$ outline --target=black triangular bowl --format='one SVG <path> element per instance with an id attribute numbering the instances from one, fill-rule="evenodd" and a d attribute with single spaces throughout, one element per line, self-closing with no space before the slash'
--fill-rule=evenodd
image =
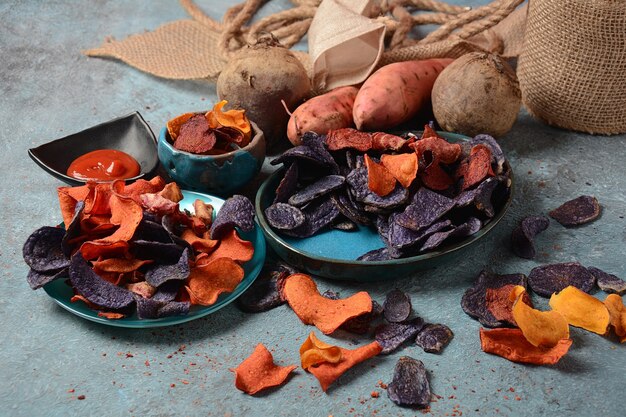
<path id="1" fill-rule="evenodd" d="M 66 172 L 71 162 L 79 156 L 92 151 L 102 149 L 114 149 L 122 151 L 132 156 L 140 165 L 140 174 L 127 180 L 129 182 L 149 176 L 158 166 L 158 158 L 155 135 L 138 111 L 133 113 L 96 125 L 87 129 L 50 142 L 28 150 L 29 156 L 43 169 L 58 179 L 70 185 L 83 185 L 85 181 L 68 176 Z"/>

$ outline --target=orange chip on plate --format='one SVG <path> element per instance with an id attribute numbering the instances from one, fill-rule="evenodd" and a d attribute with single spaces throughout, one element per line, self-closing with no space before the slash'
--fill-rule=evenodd
<path id="1" fill-rule="evenodd" d="M 324 297 L 320 294 L 314 281 L 307 275 L 298 273 L 290 276 L 284 282 L 283 295 L 290 306 L 303 323 L 314 325 L 325 334 L 329 334 L 333 332 L 350 319 L 372 311 L 372 300 L 367 292 L 359 292 L 347 298 L 334 300 Z"/>
<path id="2" fill-rule="evenodd" d="M 393 155 L 391 154 L 383 154 L 381 158 L 381 164 L 395 177 L 397 181 L 401 183 L 404 188 L 408 188 L 416 177 L 418 170 L 418 161 L 417 154 L 413 152 L 408 153 L 398 154 Z"/>
<path id="3" fill-rule="evenodd" d="M 159 195 L 167 199 L 176 203 L 180 202 L 184 197 L 177 183 L 171 182 L 166 184 L 162 190 L 158 192 Z"/>
<path id="4" fill-rule="evenodd" d="M 494 354 L 505 358 L 513 362 L 526 363 L 538 365 L 552 365 L 557 363 L 568 351 L 572 343 L 572 339 L 563 339 L 559 341 L 557 345 L 551 348 L 542 348 L 532 345 L 525 337 L 520 329 L 504 328 L 499 328 L 488 330 L 481 328 L 480 333 L 481 348 L 485 352 Z"/>
<path id="5" fill-rule="evenodd" d="M 196 199 L 193 204 L 195 216 L 201 220 L 206 227 L 211 227 L 214 209 L 212 205 L 206 203 L 200 199 Z"/>
<path id="6" fill-rule="evenodd" d="M 439 191 L 448 189 L 454 182 L 451 176 L 445 172 L 439 163 L 439 157 L 429 150 L 426 150 L 423 155 L 426 163 L 424 170 L 421 175 L 421 180 L 426 187 L 432 190 L 437 190 Z"/>
<path id="7" fill-rule="evenodd" d="M 102 317 L 111 320 L 121 319 L 127 316 L 125 314 L 114 312 L 100 311 L 96 314 L 100 317 Z"/>
<path id="8" fill-rule="evenodd" d="M 318 380 L 323 391 L 326 392 L 330 385 L 336 381 L 341 375 L 354 366 L 368 359 L 377 355 L 382 351 L 382 347 L 377 341 L 368 344 L 352 350 L 340 348 L 343 359 L 336 363 L 325 362 L 313 367 L 309 367 L 308 371 L 314 375 Z"/>
<path id="9" fill-rule="evenodd" d="M 549 301 L 550 307 L 562 314 L 566 321 L 571 325 L 582 328 L 601 335 L 606 333 L 610 320 L 609 312 L 606 305 L 599 300 L 576 287 L 570 285 L 559 292 L 552 295 Z"/>
<path id="10" fill-rule="evenodd" d="M 166 124 L 166 127 L 170 137 L 173 141 L 178 137 L 180 130 L 181 126 L 185 123 L 192 117 L 196 114 L 193 113 L 186 113 L 169 120 Z"/>
<path id="11" fill-rule="evenodd" d="M 153 260 L 142 260 L 134 258 L 129 259 L 125 258 L 111 258 L 94 261 L 92 262 L 94 270 L 98 272 L 99 271 L 106 272 L 125 273 L 132 272 L 138 269 L 142 266 L 153 262 Z"/>
<path id="12" fill-rule="evenodd" d="M 201 266 L 196 266 L 191 268 L 186 287 L 192 304 L 197 304 L 205 306 L 209 306 L 215 303 L 219 295 L 225 292 L 232 292 L 242 280 L 244 276 L 244 270 L 239 264 L 228 258 L 219 258 Z"/>
<path id="13" fill-rule="evenodd" d="M 160 176 L 156 176 L 148 181 L 140 178 L 131 184 L 126 185 L 123 180 L 114 181 L 111 186 L 114 192 L 120 196 L 129 197 L 139 204 L 141 204 L 141 194 L 148 194 L 157 193 L 164 189 L 165 185 L 165 181 Z"/>
<path id="14" fill-rule="evenodd" d="M 626 342 L 626 307 L 624 306 L 622 298 L 616 294 L 609 294 L 605 299 L 604 303 L 608 310 L 610 315 L 610 323 L 616 334 L 620 339 L 621 344 Z"/>
<path id="15" fill-rule="evenodd" d="M 66 226 L 70 224 L 75 212 L 75 207 L 78 201 L 84 201 L 90 192 L 94 192 L 86 185 L 75 187 L 58 187 L 57 192 L 63 221 Z"/>
<path id="16" fill-rule="evenodd" d="M 264 345 L 260 343 L 256 347 L 253 353 L 236 368 L 230 370 L 235 373 L 235 384 L 236 388 L 248 394 L 253 395 L 265 389 L 278 386 L 284 383 L 290 374 L 297 366 L 293 365 L 285 366 L 279 366 L 274 363 L 272 354 L 267 349 Z"/>
<path id="17" fill-rule="evenodd" d="M 241 239 L 235 229 L 225 234 L 219 241 L 219 245 L 210 255 L 207 260 L 209 262 L 215 259 L 225 257 L 237 262 L 246 262 L 252 259 L 254 252 L 254 247 L 251 241 Z"/>
<path id="18" fill-rule="evenodd" d="M 106 258 L 111 257 L 123 257 L 128 254 L 129 246 L 128 242 L 124 241 L 109 242 L 105 237 L 103 240 L 99 240 L 87 241 L 82 244 L 79 249 L 84 259 L 88 260 L 95 259 L 102 257 Z"/>
<path id="19" fill-rule="evenodd" d="M 365 165 L 367 169 L 368 183 L 368 189 L 382 197 L 387 195 L 394 190 L 396 183 L 396 179 L 384 166 L 375 162 L 366 154 L 364 155 L 365 161 Z"/>
<path id="20" fill-rule="evenodd" d="M 513 305 L 512 312 L 515 321 L 526 339 L 533 345 L 538 347 L 549 348 L 556 346 L 562 339 L 569 339 L 569 325 L 565 318 L 557 311 L 542 311 L 534 309 L 522 301 L 523 293 L 521 293 Z"/>
<path id="21" fill-rule="evenodd" d="M 341 350 L 338 346 L 334 346 L 321 341 L 315 336 L 314 332 L 311 332 L 305 342 L 301 345 L 300 349 L 301 367 L 306 370 L 313 366 L 323 363 L 337 363 L 343 359 L 343 355 Z"/>
<path id="22" fill-rule="evenodd" d="M 191 245 L 193 249 L 199 252 L 211 253 L 215 249 L 219 243 L 219 241 L 206 238 L 199 237 L 195 234 L 193 230 L 186 228 L 182 232 L 180 237 Z"/>

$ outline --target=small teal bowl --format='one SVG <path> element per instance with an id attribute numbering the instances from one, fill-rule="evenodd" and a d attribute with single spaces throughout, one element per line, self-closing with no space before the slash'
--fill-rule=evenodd
<path id="1" fill-rule="evenodd" d="M 259 173 L 265 157 L 266 145 L 264 135 L 255 123 L 251 123 L 253 135 L 251 142 L 243 148 L 220 155 L 197 155 L 175 149 L 170 142 L 169 134 L 167 128 L 163 128 L 160 133 L 158 143 L 158 157 L 162 165 L 172 179 L 176 181 L 181 187 L 201 192 L 223 196 L 228 196 L 244 186 Z"/>

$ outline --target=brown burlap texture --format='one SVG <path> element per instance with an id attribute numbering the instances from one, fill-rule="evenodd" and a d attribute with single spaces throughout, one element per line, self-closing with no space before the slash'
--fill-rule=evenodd
<path id="1" fill-rule="evenodd" d="M 531 113 L 553 125 L 573 130 L 596 134 L 613 134 L 626 132 L 626 0 L 530 0 L 525 39 L 517 69 L 523 101 Z"/>

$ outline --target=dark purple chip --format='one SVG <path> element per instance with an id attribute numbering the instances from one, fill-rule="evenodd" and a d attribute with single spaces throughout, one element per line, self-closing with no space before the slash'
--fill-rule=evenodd
<path id="1" fill-rule="evenodd" d="M 134 301 L 133 293 L 121 287 L 115 285 L 103 279 L 95 273 L 91 267 L 79 251 L 72 256 L 69 271 L 69 277 L 72 285 L 77 292 L 91 302 L 106 309 L 117 310 L 121 310 L 130 306 Z"/>
<path id="2" fill-rule="evenodd" d="M 144 298 L 140 296 L 136 296 L 137 310 L 137 315 L 139 319 L 156 319 L 164 317 L 177 316 L 183 316 L 189 314 L 190 302 L 163 301 L 155 300 L 152 298 Z"/>
<path id="3" fill-rule="evenodd" d="M 285 301 L 282 297 L 281 290 L 287 277 L 297 272 L 294 268 L 287 264 L 279 261 L 268 260 L 264 265 L 259 275 L 252 285 L 239 297 L 236 300 L 235 304 L 242 311 L 250 313 L 256 313 L 266 311 L 282 305 Z"/>
<path id="4" fill-rule="evenodd" d="M 312 202 L 302 210 L 305 216 L 305 222 L 300 226 L 291 230 L 283 230 L 284 233 L 290 236 L 302 238 L 312 236 L 330 224 L 339 216 L 340 212 L 338 208 L 330 198 L 325 200 L 319 200 Z"/>
<path id="5" fill-rule="evenodd" d="M 300 209 L 289 204 L 283 203 L 276 203 L 265 209 L 265 215 L 268 222 L 273 228 L 280 230 L 292 230 L 302 225 L 305 221 L 305 215 Z"/>
<path id="6" fill-rule="evenodd" d="M 345 180 L 344 176 L 336 175 L 329 175 L 323 177 L 292 195 L 288 201 L 289 204 L 296 207 L 301 207 L 310 202 L 344 186 Z"/>
<path id="7" fill-rule="evenodd" d="M 427 324 L 417 335 L 416 340 L 416 344 L 424 349 L 425 352 L 432 353 L 439 353 L 449 342 L 453 336 L 453 332 L 446 326 L 442 324 Z"/>
<path id="8" fill-rule="evenodd" d="M 27 281 L 31 289 L 35 290 L 41 288 L 50 282 L 51 282 L 60 278 L 68 277 L 68 268 L 65 268 L 57 272 L 45 273 L 40 272 L 30 269 L 27 276 Z"/>
<path id="9" fill-rule="evenodd" d="M 398 183 L 392 192 L 387 195 L 382 197 L 370 190 L 368 186 L 368 181 L 367 170 L 365 166 L 361 166 L 347 174 L 346 181 L 350 187 L 357 201 L 372 206 L 383 209 L 391 209 L 396 208 L 405 203 L 409 197 L 409 191 Z"/>
<path id="10" fill-rule="evenodd" d="M 174 243 L 165 243 L 139 240 L 131 243 L 131 252 L 137 259 L 146 259 L 157 260 L 162 263 L 173 264 L 177 263 L 186 247 L 184 247 Z"/>
<path id="11" fill-rule="evenodd" d="M 536 256 L 536 250 L 534 244 L 534 239 L 536 235 L 548 228 L 549 224 L 549 219 L 544 216 L 527 216 L 521 220 L 520 224 L 514 229 L 511 235 L 511 247 L 514 253 L 521 258 L 532 259 Z"/>
<path id="12" fill-rule="evenodd" d="M 550 297 L 553 293 L 557 293 L 571 285 L 589 294 L 594 289 L 595 283 L 595 278 L 589 270 L 577 262 L 569 262 L 567 263 L 561 263 L 545 265 L 532 269 L 528 277 L 528 282 L 529 286 L 534 292 L 543 297 Z"/>
<path id="13" fill-rule="evenodd" d="M 496 214 L 492 202 L 492 196 L 498 185 L 508 180 L 506 178 L 499 176 L 501 177 L 489 177 L 483 181 L 475 188 L 464 191 L 454 198 L 455 203 L 455 207 L 464 207 L 472 205 L 482 212 L 488 217 L 492 217 Z"/>
<path id="14" fill-rule="evenodd" d="M 375 340 L 383 347 L 382 354 L 388 354 L 394 351 L 407 341 L 415 337 L 422 329 L 425 325 L 423 319 L 418 317 L 405 323 L 390 323 L 384 324 L 378 327 L 375 332 Z"/>
<path id="15" fill-rule="evenodd" d="M 318 167 L 323 166 L 327 166 L 327 162 L 313 149 L 305 145 L 301 145 L 288 149 L 279 156 L 270 162 L 271 165 L 288 164 L 300 161 L 316 164 Z"/>
<path id="16" fill-rule="evenodd" d="M 314 151 L 317 156 L 317 158 L 321 161 L 329 168 L 331 172 L 335 174 L 339 173 L 339 167 L 336 162 L 332 156 L 328 151 L 325 144 L 326 140 L 326 135 L 319 135 L 314 132 L 310 131 L 304 133 L 301 139 L 303 145 L 308 147 Z"/>
<path id="17" fill-rule="evenodd" d="M 403 256 L 403 253 L 401 251 L 390 244 L 389 237 L 390 228 L 389 223 L 389 218 L 385 216 L 378 216 L 375 225 L 378 233 L 381 239 L 386 246 L 388 250 L 387 252 L 390 257 L 395 259 Z"/>
<path id="18" fill-rule="evenodd" d="M 411 301 L 409 295 L 398 289 L 394 289 L 388 293 L 383 305 L 384 316 L 387 321 L 394 323 L 402 322 L 408 319 L 412 311 Z"/>
<path id="19" fill-rule="evenodd" d="M 358 225 L 354 222 L 348 219 L 343 219 L 345 220 L 339 221 L 340 222 L 335 221 L 332 226 L 335 229 L 347 232 L 353 232 L 359 230 Z"/>
<path id="20" fill-rule="evenodd" d="M 295 193 L 297 189 L 298 177 L 298 167 L 297 163 L 292 163 L 286 171 L 277 188 L 276 187 L 275 198 L 273 204 L 280 202 L 280 203 L 284 203 Z"/>
<path id="21" fill-rule="evenodd" d="M 470 146 L 472 147 L 478 144 L 482 144 L 486 146 L 491 150 L 492 162 L 495 166 L 494 172 L 497 176 L 503 172 L 503 167 L 506 160 L 503 152 L 500 146 L 495 139 L 491 136 L 487 134 L 480 134 L 472 138 L 469 142 Z"/>
<path id="22" fill-rule="evenodd" d="M 588 223 L 598 218 L 600 214 L 601 209 L 597 199 L 592 196 L 583 195 L 567 202 L 555 209 L 549 212 L 549 215 L 561 224 L 566 227 L 576 226 Z"/>
<path id="23" fill-rule="evenodd" d="M 80 236 L 82 230 L 81 228 L 80 221 L 82 213 L 84 210 L 85 205 L 84 201 L 78 201 L 76 204 L 73 217 L 69 225 L 65 225 L 66 230 L 61 242 L 62 250 L 64 254 L 68 259 L 71 257 L 73 246 L 70 242 L 76 238 Z"/>
<path id="24" fill-rule="evenodd" d="M 139 224 L 133 236 L 132 240 L 136 240 L 155 241 L 165 243 L 171 243 L 172 241 L 170 234 L 164 227 L 161 222 L 156 222 L 149 220 L 144 217 Z"/>
<path id="25" fill-rule="evenodd" d="M 154 287 L 158 287 L 171 280 L 183 281 L 187 279 L 190 273 L 189 260 L 189 252 L 188 248 L 185 248 L 182 253 L 177 263 L 173 264 L 157 264 L 149 269 L 145 273 L 145 278 L 146 282 Z"/>
<path id="26" fill-rule="evenodd" d="M 23 258 L 30 268 L 38 272 L 47 273 L 57 272 L 69 266 L 71 260 L 64 255 L 62 247 L 62 241 L 65 234 L 66 233 L 64 229 L 57 227 L 44 226 L 34 231 L 27 239 L 22 249 Z"/>
<path id="27" fill-rule="evenodd" d="M 381 305 L 374 300 L 372 300 L 372 309 L 370 313 L 366 313 L 348 320 L 340 328 L 343 330 L 353 333 L 362 335 L 370 332 L 371 323 L 378 319 L 382 314 L 383 310 Z"/>
<path id="28" fill-rule="evenodd" d="M 338 208 L 343 215 L 354 222 L 360 224 L 367 225 L 371 224 L 371 219 L 365 214 L 363 209 L 355 204 L 349 197 L 347 191 L 342 190 L 333 194 L 331 198 L 335 203 Z"/>
<path id="29" fill-rule="evenodd" d="M 595 277 L 599 288 L 603 291 L 607 293 L 614 293 L 619 295 L 623 295 L 626 291 L 626 281 L 623 280 L 615 275 L 606 272 L 595 267 L 588 267 L 589 272 Z"/>
<path id="30" fill-rule="evenodd" d="M 347 149 L 345 153 L 346 164 L 350 171 L 351 170 L 358 168 L 357 163 L 356 157 L 357 155 L 354 150 L 351 149 Z"/>
<path id="31" fill-rule="evenodd" d="M 421 247 L 419 252 L 423 252 L 437 248 L 446 241 L 455 238 L 463 238 L 471 235 L 479 231 L 482 227 L 482 223 L 478 218 L 470 217 L 466 222 L 449 230 L 439 231 L 429 236 Z"/>
<path id="32" fill-rule="evenodd" d="M 404 211 L 396 216 L 396 221 L 401 225 L 407 228 L 417 231 L 428 227 L 454 207 L 455 200 L 437 193 L 425 187 L 421 187 L 416 193 L 409 205 L 407 205 Z"/>
<path id="33" fill-rule="evenodd" d="M 428 407 L 431 399 L 431 392 L 427 372 L 422 362 L 407 356 L 403 356 L 398 361 L 395 367 L 392 381 L 388 384 L 387 391 L 389 398 L 395 403 L 402 406 L 418 407 L 423 408 Z"/>
<path id="34" fill-rule="evenodd" d="M 450 220 L 445 220 L 437 222 L 426 228 L 419 231 L 416 231 L 405 227 L 397 221 L 398 215 L 393 214 L 389 218 L 389 230 L 388 234 L 389 244 L 395 248 L 400 249 L 404 249 L 419 245 L 423 242 L 430 236 L 437 232 L 447 229 L 451 226 Z"/>
<path id="35" fill-rule="evenodd" d="M 184 282 L 174 280 L 170 280 L 159 286 L 156 291 L 151 298 L 152 300 L 159 301 L 173 301 L 176 297 L 181 286 Z"/>
<path id="36" fill-rule="evenodd" d="M 362 255 L 355 260 L 362 261 L 372 262 L 379 261 L 385 261 L 395 259 L 390 255 L 388 247 L 381 247 L 383 248 L 376 249 L 369 251 Z"/>
<path id="37" fill-rule="evenodd" d="M 488 288 L 496 289 L 509 284 L 522 286 L 527 289 L 527 277 L 523 274 L 517 274 L 499 275 L 488 271 L 482 270 L 476 279 L 472 287 L 468 288 L 463 295 L 461 302 L 461 306 L 464 312 L 470 316 L 478 320 L 482 325 L 492 328 L 505 326 L 506 322 L 498 321 L 489 310 L 486 303 L 486 294 Z"/>
<path id="38" fill-rule="evenodd" d="M 210 233 L 212 239 L 221 239 L 227 233 L 237 227 L 244 232 L 251 232 L 254 228 L 254 216 L 255 212 L 253 204 L 247 197 L 240 195 L 235 195 L 226 200 L 217 214 L 211 226 Z"/>

